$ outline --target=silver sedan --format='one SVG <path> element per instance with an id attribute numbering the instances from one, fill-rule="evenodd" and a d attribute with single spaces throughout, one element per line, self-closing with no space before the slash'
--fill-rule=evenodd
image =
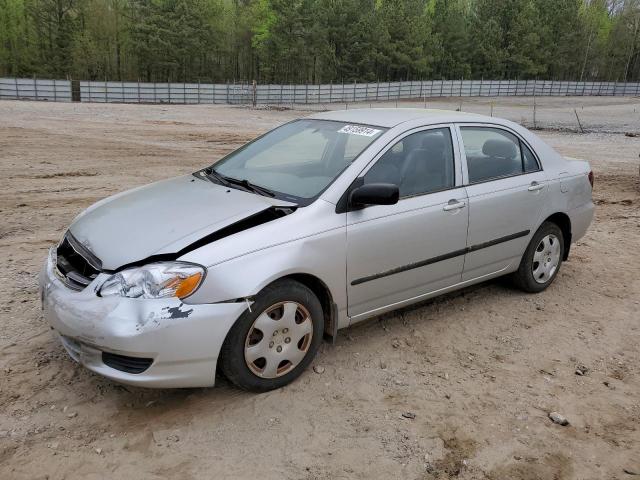
<path id="1" fill-rule="evenodd" d="M 593 217 L 593 175 L 587 162 L 565 159 L 527 129 L 506 120 L 453 112 L 405 109 L 369 109 L 321 113 L 282 125 L 200 171 L 121 193 L 96 203 L 75 219 L 58 245 L 51 250 L 40 277 L 44 315 L 71 356 L 91 370 L 119 382 L 154 387 L 212 386 L 219 371 L 244 390 L 264 391 L 280 387 L 297 378 L 311 362 L 324 338 L 335 338 L 338 330 L 376 315 L 508 273 L 524 292 L 541 292 L 553 282 L 573 243 L 584 235 Z"/>

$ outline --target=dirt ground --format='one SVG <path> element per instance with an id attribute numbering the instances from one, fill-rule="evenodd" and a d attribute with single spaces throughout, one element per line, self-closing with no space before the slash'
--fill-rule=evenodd
<path id="1" fill-rule="evenodd" d="M 147 390 L 117 385 L 77 366 L 53 337 L 40 312 L 36 277 L 49 247 L 56 243 L 76 214 L 99 199 L 128 188 L 198 169 L 271 127 L 302 114 L 298 111 L 252 110 L 234 107 L 65 104 L 0 101 L 0 257 L 3 261 L 0 288 L 0 479 L 129 479 L 270 478 L 303 479 L 369 478 L 530 480 L 539 479 L 628 479 L 640 473 L 640 192 L 638 177 L 640 139 L 610 132 L 640 131 L 640 98 L 546 99 L 539 113 L 554 128 L 576 129 L 570 114 L 578 101 L 591 133 L 538 132 L 564 155 L 589 159 L 595 172 L 596 219 L 586 237 L 576 244 L 552 287 L 539 295 L 527 295 L 513 289 L 505 281 L 495 281 L 458 292 L 341 331 L 335 346 L 324 344 L 314 364 L 325 368 L 321 375 L 310 369 L 297 381 L 281 390 L 259 395 L 241 392 L 223 381 L 211 389 Z M 492 100 L 498 114 L 520 121 L 530 109 L 531 99 L 465 99 L 463 109 L 486 112 Z M 557 426 L 546 415 L 555 410 L 569 418 L 570 426 Z M 457 108 L 455 99 L 428 103 Z M 575 374 L 578 364 L 589 369 L 583 377 Z"/>

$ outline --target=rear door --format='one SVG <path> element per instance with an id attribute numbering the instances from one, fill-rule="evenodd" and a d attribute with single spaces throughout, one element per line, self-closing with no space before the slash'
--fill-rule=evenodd
<path id="1" fill-rule="evenodd" d="M 527 143 L 514 132 L 503 127 L 472 124 L 460 124 L 459 129 L 464 160 L 463 164 L 469 205 L 469 224 L 466 255 L 462 280 L 466 281 L 516 267 L 537 225 L 548 190 L 547 180 L 540 163 Z"/>
<path id="2" fill-rule="evenodd" d="M 462 184 L 462 173 L 457 141 L 453 141 L 456 132 L 451 125 L 418 129 L 409 132 L 382 151 L 370 168 L 362 173 L 357 182 L 364 183 L 394 183 L 399 185 L 401 199 L 394 205 L 376 205 L 347 212 L 347 245 L 348 315 L 355 321 L 396 306 L 421 295 L 460 282 L 466 243 L 467 227 L 467 202 L 465 190 Z"/>

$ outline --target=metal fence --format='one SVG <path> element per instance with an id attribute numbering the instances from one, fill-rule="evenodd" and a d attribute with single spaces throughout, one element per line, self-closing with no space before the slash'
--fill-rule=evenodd
<path id="1" fill-rule="evenodd" d="M 162 83 L 25 79 L 0 78 L 0 99 L 13 99 L 115 103 L 188 104 L 251 104 L 255 105 L 320 104 L 366 102 L 443 97 L 458 97 L 481 96 L 492 97 L 515 96 L 640 96 L 640 83 L 547 81 L 535 80 L 443 80 L 361 83 L 336 83 L 312 85 L 258 85 L 247 83 L 208 84 L 202 83 Z"/>
<path id="2" fill-rule="evenodd" d="M 20 99 L 68 102 L 72 100 L 71 91 L 71 82 L 66 80 L 29 79 L 7 78 L 0 78 L 0 99 Z"/>

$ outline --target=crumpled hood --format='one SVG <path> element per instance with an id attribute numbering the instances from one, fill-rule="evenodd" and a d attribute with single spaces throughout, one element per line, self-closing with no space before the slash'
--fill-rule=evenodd
<path id="1" fill-rule="evenodd" d="M 219 185 L 187 175 L 151 184 L 118 194 L 98 202 L 79 215 L 70 227 L 71 234 L 101 260 L 103 269 L 114 270 L 124 265 L 143 260 L 153 255 L 176 253 L 203 237 L 243 219 L 275 206 L 293 206 L 294 204 Z"/>

